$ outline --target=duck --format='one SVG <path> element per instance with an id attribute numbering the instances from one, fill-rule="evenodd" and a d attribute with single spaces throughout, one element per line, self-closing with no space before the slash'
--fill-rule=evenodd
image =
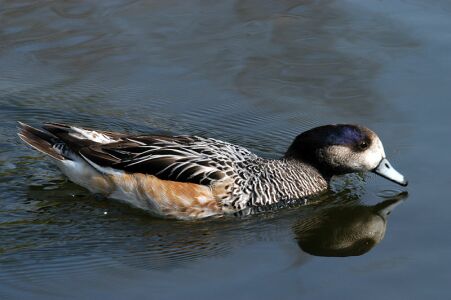
<path id="1" fill-rule="evenodd" d="M 362 172 L 373 172 L 404 187 L 408 181 L 387 160 L 382 143 L 376 133 L 364 126 L 348 124 L 323 125 L 297 135 L 284 155 L 278 159 L 263 158 L 241 146 L 207 137 L 180 135 L 131 134 L 107 131 L 51 122 L 43 124 L 40 129 L 19 122 L 18 135 L 23 142 L 50 157 L 68 179 L 95 194 L 123 202 L 159 217 L 181 219 L 195 219 L 232 214 L 250 207 L 261 207 L 295 199 L 304 199 L 327 190 L 333 177 L 349 173 Z"/>

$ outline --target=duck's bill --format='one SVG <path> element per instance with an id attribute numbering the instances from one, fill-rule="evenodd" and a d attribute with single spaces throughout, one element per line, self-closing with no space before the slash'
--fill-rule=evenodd
<path id="1" fill-rule="evenodd" d="M 408 182 L 403 175 L 394 169 L 386 158 L 382 159 L 378 166 L 373 170 L 373 172 L 385 178 L 403 186 L 407 186 Z"/>

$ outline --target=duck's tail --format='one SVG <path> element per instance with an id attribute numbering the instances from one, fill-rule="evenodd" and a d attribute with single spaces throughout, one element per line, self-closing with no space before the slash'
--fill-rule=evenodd
<path id="1" fill-rule="evenodd" d="M 63 155 L 64 144 L 60 139 L 54 135 L 48 132 L 37 129 L 26 124 L 18 121 L 19 125 L 19 129 L 18 136 L 26 143 L 35 149 L 57 160 L 61 160 L 69 159 Z"/>

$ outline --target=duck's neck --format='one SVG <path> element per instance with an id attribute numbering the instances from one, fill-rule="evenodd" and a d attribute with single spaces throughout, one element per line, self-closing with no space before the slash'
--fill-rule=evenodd
<path id="1" fill-rule="evenodd" d="M 316 194 L 327 189 L 330 177 L 323 176 L 317 169 L 308 164 L 303 163 L 296 160 L 288 159 L 282 159 L 280 160 L 266 160 L 260 161 L 258 172 L 251 178 L 249 183 L 253 188 L 249 204 L 256 206 L 272 204 L 285 200 L 299 199 Z"/>

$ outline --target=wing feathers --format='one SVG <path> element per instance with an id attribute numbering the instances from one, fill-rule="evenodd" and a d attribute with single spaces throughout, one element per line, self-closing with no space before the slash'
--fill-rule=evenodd
<path id="1" fill-rule="evenodd" d="M 173 137 L 165 136 L 140 136 L 125 136 L 119 141 L 114 143 L 89 145 L 89 147 L 83 147 L 79 150 L 82 155 L 96 164 L 128 172 L 134 172 L 154 175 L 161 179 L 210 185 L 217 181 L 236 174 L 233 166 L 233 162 L 256 157 L 251 153 L 243 148 L 238 151 L 230 144 L 211 139 L 197 137 L 177 136 Z"/>
<path id="2" fill-rule="evenodd" d="M 43 127 L 48 133 L 43 134 L 55 137 L 75 153 L 78 153 L 97 169 L 123 171 L 131 173 L 135 172 L 153 175 L 161 179 L 183 182 L 188 182 L 206 185 L 211 185 L 220 180 L 237 176 L 236 165 L 243 161 L 257 158 L 254 154 L 241 147 L 213 139 L 190 136 L 135 135 L 126 135 L 126 134 L 95 130 L 55 123 L 46 123 Z"/>

